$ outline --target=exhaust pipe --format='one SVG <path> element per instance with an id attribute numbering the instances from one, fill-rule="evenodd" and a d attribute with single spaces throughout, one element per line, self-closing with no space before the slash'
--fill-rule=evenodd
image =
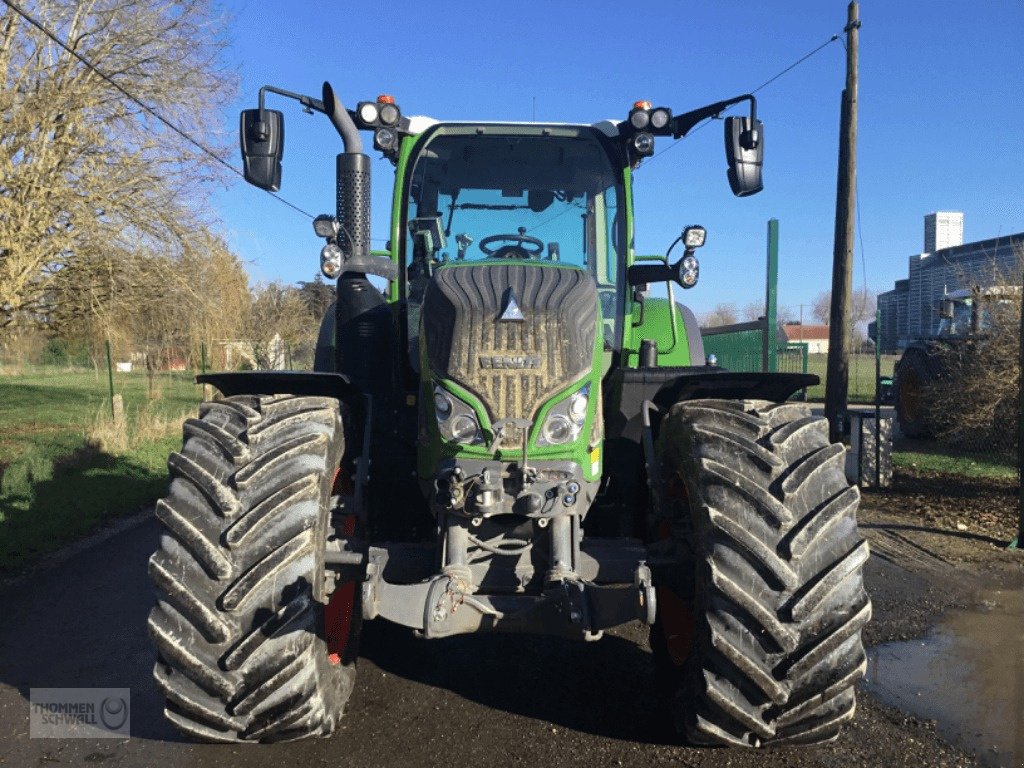
<path id="1" fill-rule="evenodd" d="M 336 215 L 342 229 L 338 243 L 347 254 L 349 263 L 353 266 L 370 259 L 370 195 L 371 173 L 370 159 L 363 151 L 363 143 L 358 130 L 347 110 L 335 94 L 329 83 L 324 82 L 322 92 L 324 109 L 343 141 L 345 152 L 337 156 Z"/>
<path id="2" fill-rule="evenodd" d="M 343 104 L 336 98 L 332 86 L 325 81 L 322 88 L 322 100 L 325 112 L 342 138 L 346 153 L 359 154 L 363 152 L 363 144 L 359 132 Z"/>

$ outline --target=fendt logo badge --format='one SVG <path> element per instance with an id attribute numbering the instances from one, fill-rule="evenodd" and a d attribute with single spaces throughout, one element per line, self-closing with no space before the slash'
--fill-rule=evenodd
<path id="1" fill-rule="evenodd" d="M 491 356 L 480 356 L 479 361 L 481 368 L 490 369 L 515 369 L 540 368 L 540 358 L 537 356 L 507 356 L 493 355 Z"/>
<path id="2" fill-rule="evenodd" d="M 515 296 L 511 287 L 505 291 L 503 298 L 503 310 L 499 318 L 499 322 L 506 322 L 510 321 L 521 322 L 526 320 L 516 300 Z"/>

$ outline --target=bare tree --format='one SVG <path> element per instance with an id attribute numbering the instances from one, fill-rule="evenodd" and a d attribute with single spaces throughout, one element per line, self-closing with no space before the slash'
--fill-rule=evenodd
<path id="1" fill-rule="evenodd" d="M 865 335 L 866 324 L 875 318 L 876 295 L 865 286 L 854 289 L 851 298 L 851 323 L 854 329 Z M 818 294 L 811 305 L 812 316 L 820 323 L 826 325 L 830 325 L 831 299 L 831 291 L 825 291 Z"/>
<path id="2" fill-rule="evenodd" d="M 246 335 L 256 366 L 260 368 L 277 367 L 284 362 L 285 350 L 291 347 L 314 344 L 319 327 L 319 317 L 315 317 L 298 288 L 275 281 L 258 285 L 253 290 L 252 306 Z"/>
<path id="3" fill-rule="evenodd" d="M 744 321 L 755 321 L 765 315 L 765 309 L 763 303 L 755 302 L 749 302 L 742 308 L 742 316 Z"/>
<path id="4" fill-rule="evenodd" d="M 831 291 L 824 291 L 817 295 L 811 305 L 811 313 L 814 319 L 820 323 L 826 325 L 830 324 L 831 300 Z"/>
<path id="5" fill-rule="evenodd" d="M 182 241 L 205 225 L 205 189 L 217 173 L 214 161 L 126 98 L 100 76 L 5 6 L 0 21 L 0 292 L 0 328 L 39 311 L 52 277 L 77 259 L 105 253 L 131 253 L 144 249 L 183 252 Z M 222 107 L 234 94 L 235 78 L 221 62 L 223 20 L 210 0 L 186 0 L 169 4 L 160 0 L 39 0 L 32 4 L 33 15 L 123 88 L 170 117 L 191 134 L 211 140 Z"/>
<path id="6" fill-rule="evenodd" d="M 141 248 L 123 251 L 113 247 L 101 253 L 88 252 L 78 256 L 52 276 L 41 306 L 40 319 L 54 336 L 88 347 L 97 357 L 105 341 L 110 341 L 121 355 L 141 354 L 152 369 L 174 359 L 197 357 L 202 344 L 212 345 L 216 340 L 237 338 L 248 324 L 250 309 L 249 281 L 240 262 L 221 240 L 202 231 L 182 243 L 186 250 L 180 256 Z"/>
<path id="7" fill-rule="evenodd" d="M 738 314 L 735 304 L 729 303 L 719 303 L 709 312 L 705 315 L 703 325 L 706 327 L 714 327 L 735 324 L 738 320 Z"/>

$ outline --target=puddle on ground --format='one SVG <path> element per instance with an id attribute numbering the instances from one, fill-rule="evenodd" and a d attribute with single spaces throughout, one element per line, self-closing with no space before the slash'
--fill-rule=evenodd
<path id="1" fill-rule="evenodd" d="M 868 689 L 886 703 L 924 719 L 935 720 L 942 737 L 973 752 L 983 764 L 995 768 L 1019 768 L 1024 765 L 1024 591 L 995 591 L 982 594 L 974 610 L 950 613 L 931 634 L 918 640 L 885 644 L 869 650 L 869 664 L 866 682 Z"/>

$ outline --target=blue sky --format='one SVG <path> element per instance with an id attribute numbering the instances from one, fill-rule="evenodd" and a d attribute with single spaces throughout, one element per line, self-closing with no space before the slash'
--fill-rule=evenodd
<path id="1" fill-rule="evenodd" d="M 589 122 L 608 117 L 624 119 L 633 100 L 645 98 L 680 112 L 751 90 L 840 31 L 846 22 L 846 2 L 835 1 L 694 3 L 660 0 L 637 4 L 592 0 L 585 2 L 478 2 L 301 3 L 266 0 L 227 3 L 233 18 L 229 59 L 241 76 L 240 100 L 225 118 L 225 131 L 236 130 L 238 109 L 254 106 L 258 88 L 267 83 L 316 95 L 327 78 L 348 107 L 383 92 L 394 94 L 405 114 L 425 114 L 439 119 L 530 120 L 535 106 L 538 121 Z M 923 215 L 933 210 L 963 210 L 966 241 L 1024 231 L 1024 173 L 1021 168 L 1021 127 L 1024 123 L 1024 60 L 1020 56 L 1024 6 L 1019 0 L 866 0 L 861 3 L 859 181 L 861 233 L 856 248 L 855 281 L 877 291 L 906 276 L 907 257 L 923 248 Z M 766 221 L 778 217 L 781 230 L 780 303 L 796 309 L 830 286 L 840 95 L 844 82 L 845 51 L 838 40 L 757 94 L 766 130 L 765 191 L 751 198 L 735 199 L 728 189 L 720 123 L 711 124 L 639 168 L 636 185 L 638 253 L 661 253 L 685 225 L 699 223 L 709 228 L 699 285 L 684 297 L 698 313 L 721 303 L 763 301 Z M 214 197 L 227 237 L 256 280 L 309 280 L 317 271 L 320 242 L 306 219 L 239 179 Z M 272 102 L 286 113 L 287 135 L 282 196 L 314 214 L 333 210 L 334 158 L 341 144 L 326 118 L 304 115 L 296 103 Z M 393 169 L 389 162 L 374 159 L 373 236 L 386 239 Z M 672 141 L 660 138 L 657 151 Z"/>

